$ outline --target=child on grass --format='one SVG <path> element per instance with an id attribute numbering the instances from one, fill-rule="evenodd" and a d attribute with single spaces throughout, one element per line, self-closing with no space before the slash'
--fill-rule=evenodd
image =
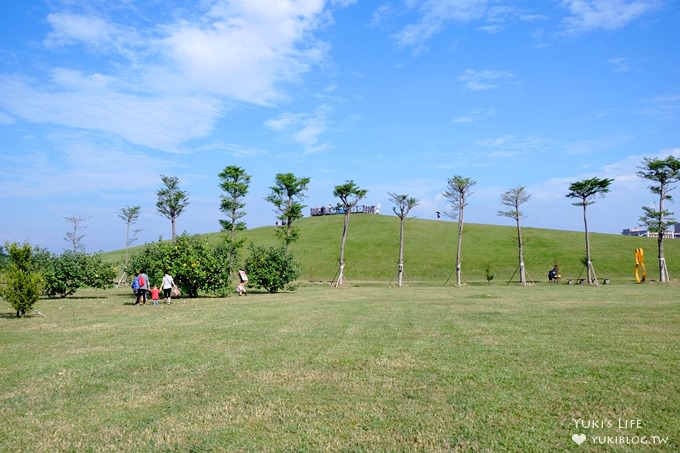
<path id="1" fill-rule="evenodd" d="M 158 286 L 154 286 L 152 290 L 151 288 L 151 293 L 153 305 L 157 305 L 159 304 L 159 300 L 160 290 L 156 287 Z"/>

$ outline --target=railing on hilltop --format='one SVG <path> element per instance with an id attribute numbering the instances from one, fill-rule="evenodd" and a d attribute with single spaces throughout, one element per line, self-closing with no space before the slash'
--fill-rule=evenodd
<path id="1" fill-rule="evenodd" d="M 310 212 L 311 216 L 320 216 L 329 215 L 344 214 L 346 209 L 340 206 L 332 207 L 328 207 L 310 208 Z M 355 206 L 351 209 L 351 213 L 355 213 L 376 214 L 376 206 L 364 206 Z"/>

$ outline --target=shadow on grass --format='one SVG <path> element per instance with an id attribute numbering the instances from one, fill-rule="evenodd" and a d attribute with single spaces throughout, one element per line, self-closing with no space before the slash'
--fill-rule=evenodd
<path id="1" fill-rule="evenodd" d="M 0 314 L 0 318 L 7 319 L 19 319 L 21 318 L 17 317 L 16 312 L 5 312 Z M 31 316 L 32 315 L 28 314 L 24 316 L 27 317 Z"/>

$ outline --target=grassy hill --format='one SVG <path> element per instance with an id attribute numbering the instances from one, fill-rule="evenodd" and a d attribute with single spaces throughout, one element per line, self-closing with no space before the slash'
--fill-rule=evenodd
<path id="1" fill-rule="evenodd" d="M 383 284 L 396 283 L 396 270 L 399 242 L 399 221 L 396 216 L 376 215 L 352 215 L 350 223 L 346 247 L 346 278 L 353 284 L 374 282 Z M 455 262 L 457 223 L 451 221 L 411 219 L 406 223 L 405 240 L 405 283 L 443 284 L 448 280 L 451 284 L 455 278 L 452 274 Z M 494 284 L 507 283 L 517 268 L 517 248 L 514 227 L 476 224 L 466 224 L 462 248 L 462 271 L 464 280 L 469 283 L 486 282 L 485 271 L 487 265 L 495 276 Z M 524 228 L 525 262 L 529 278 L 536 281 L 546 281 L 547 272 L 554 263 L 559 263 L 563 280 L 579 278 L 583 269 L 580 259 L 585 255 L 583 232 Z M 302 267 L 301 280 L 314 282 L 329 281 L 335 277 L 338 268 L 339 246 L 342 230 L 342 216 L 306 217 L 298 222 L 301 239 L 290 248 Z M 649 280 L 658 279 L 658 267 L 656 257 L 656 239 L 628 237 L 619 235 L 595 233 L 591 235 L 591 252 L 596 273 L 599 279 L 609 278 L 614 283 L 633 282 L 634 249 L 644 247 Z M 680 240 L 666 240 L 664 244 L 671 277 L 680 276 Z M 274 227 L 262 227 L 244 231 L 243 235 L 248 241 L 263 245 L 275 245 Z M 107 253 L 108 260 L 122 262 L 123 251 Z M 222 236 L 219 232 L 206 235 L 210 243 L 217 244 Z M 134 254 L 138 247 L 130 250 Z"/>

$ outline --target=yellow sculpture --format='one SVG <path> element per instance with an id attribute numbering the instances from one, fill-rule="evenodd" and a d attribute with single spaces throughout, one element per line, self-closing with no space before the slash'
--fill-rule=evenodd
<path id="1" fill-rule="evenodd" d="M 635 251 L 635 278 L 637 283 L 645 282 L 646 278 L 646 268 L 644 262 L 644 252 L 642 248 L 637 248 Z M 640 268 L 643 271 L 640 275 Z"/>

